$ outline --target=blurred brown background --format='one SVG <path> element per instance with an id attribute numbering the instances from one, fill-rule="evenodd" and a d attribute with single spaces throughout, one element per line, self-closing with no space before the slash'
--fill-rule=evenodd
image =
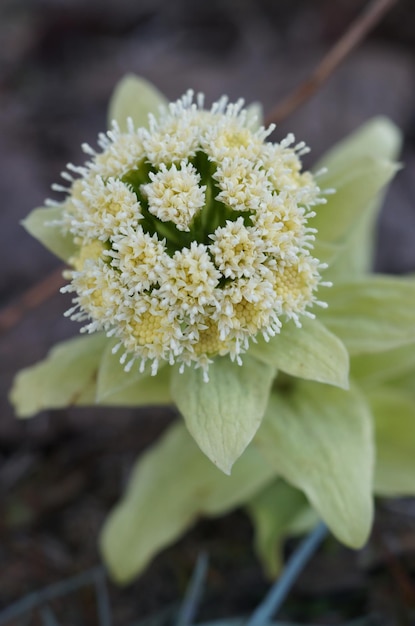
<path id="1" fill-rule="evenodd" d="M 223 94 L 263 102 L 265 113 L 302 81 L 366 3 L 357 0 L 144 0 L 0 0 L 0 248 L 3 262 L 0 277 L 0 305 L 5 307 L 59 264 L 57 260 L 24 232 L 18 221 L 51 194 L 50 187 L 68 161 L 81 162 L 80 142 L 95 143 L 97 133 L 105 128 L 107 102 L 116 83 L 128 71 L 150 79 L 173 100 L 190 87 L 205 92 L 209 102 Z M 95 410 L 51 411 L 23 424 L 16 421 L 6 398 L 15 371 L 41 358 L 55 341 L 76 334 L 77 326 L 61 317 L 69 302 L 58 293 L 1 336 L 0 357 L 0 488 L 5 495 L 0 511 L 0 532 L 5 540 L 0 551 L 4 579 L 0 584 L 0 603 L 6 603 L 21 593 L 94 562 L 96 533 L 111 502 L 116 499 L 134 457 L 170 419 L 169 412 Z M 319 93 L 278 128 L 278 137 L 292 131 L 312 147 L 311 160 L 367 119 L 380 114 L 389 116 L 404 130 L 405 142 L 402 160 L 406 164 L 388 195 L 379 230 L 377 269 L 401 273 L 415 270 L 415 0 L 401 0 L 362 46 L 341 67 Z"/>

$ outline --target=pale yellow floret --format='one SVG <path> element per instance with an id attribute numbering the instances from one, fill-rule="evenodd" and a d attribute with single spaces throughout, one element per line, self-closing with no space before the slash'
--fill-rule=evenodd
<path id="1" fill-rule="evenodd" d="M 145 346 L 147 345 L 161 343 L 161 341 L 164 337 L 165 333 L 163 326 L 163 318 L 156 316 L 149 311 L 147 311 L 141 315 L 139 321 L 135 322 L 131 327 L 131 331 L 133 336 L 137 341 L 140 346 Z"/>
<path id="2" fill-rule="evenodd" d="M 203 150 L 208 154 L 211 159 L 217 163 L 221 163 L 224 158 L 244 158 L 254 162 L 257 160 L 261 152 L 263 144 L 263 138 L 245 126 L 245 120 L 238 119 L 237 117 L 224 116 L 220 116 L 215 123 L 206 128 L 206 132 L 203 135 L 201 142 Z"/>
<path id="3" fill-rule="evenodd" d="M 108 254 L 111 258 L 111 265 L 119 270 L 121 280 L 128 290 L 132 292 L 138 292 L 146 290 L 160 282 L 168 260 L 164 243 L 159 241 L 156 234 L 152 236 L 144 232 L 140 226 L 136 229 L 131 227 L 122 230 L 120 234 L 112 238 L 112 249 Z"/>
<path id="4" fill-rule="evenodd" d="M 189 231 L 191 222 L 195 216 L 204 206 L 206 186 L 200 186 L 200 176 L 193 165 L 182 160 L 179 170 L 174 164 L 168 169 L 163 163 L 158 172 L 149 174 L 151 182 L 140 187 L 148 200 L 148 210 L 162 221 L 172 221 L 180 231 Z"/>
<path id="5" fill-rule="evenodd" d="M 160 294 L 171 306 L 179 308 L 183 316 L 189 317 L 192 324 L 199 314 L 203 315 L 207 307 L 216 306 L 216 293 L 221 275 L 212 262 L 205 245 L 194 242 L 191 246 L 175 253 L 166 272 L 164 281 L 160 289 Z"/>
<path id="6" fill-rule="evenodd" d="M 194 345 L 194 353 L 197 355 L 201 355 L 205 354 L 209 356 L 214 356 L 218 354 L 227 354 L 230 350 L 229 340 L 220 340 L 219 331 L 217 325 L 213 323 L 210 319 L 206 319 L 206 325 L 207 327 L 199 332 L 197 341 Z"/>
<path id="7" fill-rule="evenodd" d="M 179 163 L 184 159 L 195 156 L 198 147 L 200 130 L 196 122 L 194 124 L 194 111 L 183 109 L 181 116 L 171 114 L 157 122 L 153 117 L 149 132 L 146 128 L 141 130 L 141 136 L 144 148 L 148 159 L 153 165 L 158 166 L 165 164 Z"/>
<path id="8" fill-rule="evenodd" d="M 84 266 L 87 261 L 96 261 L 100 258 L 104 258 L 103 254 L 106 249 L 102 242 L 98 240 L 96 240 L 81 246 L 76 256 L 69 259 L 69 263 L 79 272 L 83 270 Z"/>
<path id="9" fill-rule="evenodd" d="M 181 341 L 183 335 L 179 321 L 171 315 L 171 311 L 152 295 L 145 295 L 126 302 L 123 312 L 120 316 L 117 331 L 117 335 L 121 340 L 126 351 L 135 358 L 141 358 L 143 362 L 149 359 L 155 361 L 155 372 L 159 360 L 170 360 L 180 354 L 184 350 Z"/>
<path id="10" fill-rule="evenodd" d="M 283 312 L 288 317 L 298 321 L 298 316 L 304 313 L 307 308 L 314 302 L 314 292 L 317 287 L 320 280 L 318 261 L 309 255 L 305 254 L 298 257 L 295 261 L 288 264 L 281 264 L 274 278 L 274 287 L 276 295 L 280 301 Z"/>
<path id="11" fill-rule="evenodd" d="M 263 242 L 254 228 L 244 226 L 243 218 L 239 217 L 235 222 L 228 221 L 226 226 L 216 229 L 215 233 L 211 236 L 213 243 L 208 247 L 214 259 L 216 267 L 221 271 L 224 277 L 228 278 L 249 277 L 259 271 L 260 267 L 266 259 Z"/>
<path id="12" fill-rule="evenodd" d="M 76 207 L 76 213 L 70 215 L 70 232 L 84 240 L 92 240 L 99 239 L 105 242 L 122 229 L 128 226 L 137 227 L 142 215 L 139 201 L 131 189 L 120 180 L 113 178 L 106 180 L 97 175 L 92 181 L 84 181 L 83 189 L 81 193 L 81 199 L 73 201 Z"/>
<path id="13" fill-rule="evenodd" d="M 253 219 L 256 228 L 264 243 L 265 250 L 282 260 L 288 260 L 297 258 L 298 254 L 306 248 L 310 247 L 314 237 L 312 230 L 306 227 L 305 211 L 304 207 L 299 206 L 291 196 L 284 192 L 279 194 L 269 194 L 264 197 L 263 210 L 256 213 Z"/>
<path id="14" fill-rule="evenodd" d="M 250 336 L 254 336 L 260 330 L 267 328 L 271 336 L 276 333 L 280 326 L 278 315 L 281 311 L 272 283 L 272 274 L 269 270 L 262 279 L 257 277 L 246 279 L 241 279 L 233 281 L 222 290 L 219 310 L 212 318 L 217 320 L 221 338 L 231 337 L 243 340 Z"/>
<path id="15" fill-rule="evenodd" d="M 76 236 L 82 235 L 80 236 L 81 242 L 84 238 L 84 233 L 86 230 L 84 223 L 86 213 L 83 194 L 86 186 L 93 184 L 94 176 L 89 172 L 85 177 L 72 180 L 70 191 L 70 195 L 68 195 L 63 204 L 64 209 L 62 213 L 62 225 L 64 232 L 70 232 Z M 87 234 L 85 238 L 90 241 L 94 239 Z"/>
<path id="16" fill-rule="evenodd" d="M 239 324 L 240 329 L 244 329 L 250 336 L 256 335 L 261 328 L 269 322 L 269 310 L 263 310 L 254 302 L 249 302 L 243 298 L 240 302 L 234 305 L 234 314 Z"/>
<path id="17" fill-rule="evenodd" d="M 89 176 L 75 179 L 71 185 L 70 194 L 67 199 L 67 202 L 71 203 L 75 201 L 83 202 L 83 194 L 85 187 L 85 183 L 92 184 L 94 179 L 94 175 L 90 173 Z M 71 207 L 72 210 L 72 204 Z"/>
<path id="18" fill-rule="evenodd" d="M 291 193 L 293 198 L 300 204 L 307 206 L 316 204 L 319 198 L 320 190 L 315 180 L 310 172 L 302 172 L 302 163 L 295 149 L 288 147 L 283 142 L 280 144 L 265 144 L 262 154 L 264 166 L 267 170 L 269 179 L 275 189 L 280 192 L 283 191 Z M 289 139 L 286 144 L 291 140 Z"/>
<path id="19" fill-rule="evenodd" d="M 271 190 L 271 186 L 267 178 L 267 174 L 260 163 L 253 163 L 245 158 L 238 157 L 233 159 L 226 158 L 219 164 L 213 177 L 217 182 L 220 192 L 215 198 L 233 209 L 239 211 L 253 211 L 258 210 L 265 193 Z"/>
<path id="20" fill-rule="evenodd" d="M 145 157 L 145 153 L 141 137 L 132 129 L 127 133 L 120 133 L 115 127 L 105 136 L 101 136 L 101 144 L 105 146 L 105 150 L 95 155 L 90 165 L 92 171 L 104 178 L 108 178 L 116 176 L 121 177 L 129 171 L 138 167 L 143 161 Z"/>
<path id="21" fill-rule="evenodd" d="M 72 319 L 81 321 L 90 318 L 91 322 L 84 328 L 90 332 L 94 330 L 107 330 L 112 327 L 115 317 L 122 307 L 124 298 L 122 285 L 119 280 L 118 273 L 100 258 L 94 261 L 90 259 L 84 262 L 82 271 L 74 271 L 68 272 L 73 282 L 63 291 L 75 291 L 77 295 L 73 301 L 75 305 L 68 313 Z"/>

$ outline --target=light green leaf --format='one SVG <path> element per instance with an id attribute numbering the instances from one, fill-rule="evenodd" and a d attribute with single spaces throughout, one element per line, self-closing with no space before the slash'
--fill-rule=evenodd
<path id="1" fill-rule="evenodd" d="M 329 265 L 329 268 L 334 263 L 339 255 L 342 254 L 344 245 L 343 244 L 324 242 L 318 239 L 315 240 L 313 247 L 313 255 L 318 258 L 320 262 L 325 263 Z M 324 276 L 326 276 L 327 270 L 324 271 Z"/>
<path id="2" fill-rule="evenodd" d="M 398 157 L 402 143 L 402 133 L 392 121 L 385 117 L 380 116 L 372 119 L 367 122 L 325 154 L 315 167 L 316 171 L 324 167 L 327 168 L 327 173 L 322 178 L 324 186 L 332 186 L 339 172 L 347 171 L 354 163 L 362 157 L 373 157 L 390 160 L 394 160 Z"/>
<path id="3" fill-rule="evenodd" d="M 329 307 L 319 313 L 319 318 L 329 329 L 343 341 L 351 355 L 389 350 L 411 343 L 415 342 L 415 281 L 396 277 L 378 275 L 343 283 L 339 283 L 327 290 L 326 300 Z"/>
<path id="4" fill-rule="evenodd" d="M 58 222 L 62 219 L 63 204 L 55 207 L 46 207 L 34 209 L 21 223 L 28 232 L 42 243 L 47 248 L 64 261 L 68 261 L 77 251 L 77 247 L 73 241 L 72 235 L 68 234 L 63 234 L 62 227 L 54 222 Z"/>
<path id="5" fill-rule="evenodd" d="M 358 355 L 352 358 L 351 363 L 351 375 L 359 384 L 359 386 L 368 389 L 393 381 L 409 372 L 412 376 L 412 384 L 415 388 L 415 342 L 395 349 L 384 352 Z"/>
<path id="6" fill-rule="evenodd" d="M 415 399 L 408 395 L 390 388 L 385 387 L 368 394 L 375 421 L 376 458 L 375 481 L 375 492 L 384 496 L 404 496 L 415 495 Z"/>
<path id="7" fill-rule="evenodd" d="M 133 406 L 156 405 L 163 405 L 172 403 L 171 387 L 170 382 L 172 370 L 170 366 L 167 365 L 159 369 L 156 376 L 148 376 L 134 381 L 134 373 L 129 379 L 129 384 L 125 386 L 120 387 L 104 397 L 100 396 L 99 404 L 115 406 Z"/>
<path id="8" fill-rule="evenodd" d="M 96 333 L 91 335 L 79 337 L 60 343 L 52 349 L 46 359 L 33 366 L 20 371 L 16 376 L 10 397 L 19 417 L 29 417 L 44 409 L 59 408 L 77 404 L 93 404 L 95 395 L 95 382 L 101 356 L 108 340 L 104 334 Z"/>
<path id="9" fill-rule="evenodd" d="M 318 230 L 318 239 L 326 241 L 342 241 L 343 245 L 339 255 L 330 266 L 326 275 L 327 279 L 335 280 L 345 275 L 349 277 L 368 271 L 371 266 L 373 254 L 374 227 L 378 211 L 381 205 L 382 196 L 379 192 L 389 181 L 398 169 L 398 165 L 394 163 L 401 148 L 402 136 L 398 128 L 387 118 L 377 117 L 365 124 L 354 133 L 338 144 L 316 164 L 315 170 L 327 167 L 327 173 L 319 177 L 319 184 L 322 189 L 335 188 L 335 195 L 329 197 L 326 205 L 318 207 L 316 218 L 311 222 Z"/>
<path id="10" fill-rule="evenodd" d="M 308 506 L 301 510 L 295 518 L 291 522 L 287 531 L 288 535 L 293 537 L 302 535 L 310 531 L 320 522 L 320 518 L 315 509 L 308 504 Z"/>
<path id="11" fill-rule="evenodd" d="M 169 103 L 162 93 L 148 81 L 143 78 L 130 74 L 124 77 L 117 85 L 110 101 L 108 117 L 109 126 L 114 119 L 122 131 L 127 131 L 127 119 L 131 118 L 136 128 L 148 126 L 148 114 L 151 113 L 157 116 L 160 106 L 165 106 Z"/>
<path id="12" fill-rule="evenodd" d="M 279 574 L 283 564 L 282 555 L 282 549 L 283 539 L 288 535 L 292 535 L 292 528 L 296 528 L 297 520 L 303 518 L 305 511 L 309 511 L 310 507 L 303 493 L 291 486 L 281 479 L 277 479 L 257 494 L 248 502 L 247 510 L 255 529 L 255 549 L 265 571 L 270 578 L 274 578 Z M 315 514 L 312 526 L 318 521 Z"/>
<path id="13" fill-rule="evenodd" d="M 261 422 L 267 404 L 270 387 L 275 374 L 275 369 L 248 355 L 244 355 L 241 367 L 227 357 L 217 357 L 209 367 L 209 382 L 203 381 L 203 374 L 200 369 L 186 368 L 183 374 L 180 374 L 178 368 L 174 368 L 172 378 L 172 393 L 179 410 L 183 415 L 188 429 L 203 452 L 225 473 L 229 474 L 234 463 L 251 441 Z"/>
<path id="14" fill-rule="evenodd" d="M 323 241 L 332 242 L 342 241 L 348 234 L 357 220 L 361 217 L 362 213 L 369 207 L 383 187 L 389 182 L 398 170 L 399 166 L 387 160 L 371 157 L 362 157 L 345 170 L 338 174 L 333 181 L 333 186 L 336 190 L 335 194 L 327 196 L 327 204 L 316 206 L 316 217 L 309 219 L 309 224 L 318 230 L 318 238 Z"/>
<path id="15" fill-rule="evenodd" d="M 226 477 L 203 456 L 181 422 L 174 424 L 154 446 L 139 459 L 133 471 L 126 494 L 107 519 L 101 538 L 101 551 L 112 575 L 117 582 L 126 583 L 142 571 L 155 554 L 175 540 L 202 514 L 217 515 L 227 512 L 244 502 L 273 478 L 274 472 L 255 448 L 249 449 L 235 465 L 232 476 Z"/>
<path id="16" fill-rule="evenodd" d="M 361 547 L 366 540 L 371 527 L 373 511 L 372 494 L 372 483 L 374 458 L 372 424 L 372 419 L 369 408 L 356 390 L 345 391 L 325 385 L 300 381 L 290 392 L 273 392 L 262 425 L 255 438 L 255 443 L 278 473 L 290 483 L 305 492 L 308 499 L 338 538 L 348 546 Z"/>
<path id="17" fill-rule="evenodd" d="M 357 219 L 341 245 L 338 249 L 338 254 L 330 261 L 326 261 L 330 266 L 324 271 L 324 279 L 336 283 L 342 280 L 348 280 L 356 278 L 370 271 L 373 265 L 375 240 L 375 229 L 378 213 L 381 206 L 384 194 L 381 193 L 376 200 L 368 204 L 367 208 Z M 317 252 L 316 253 L 317 258 L 320 258 Z"/>
<path id="18" fill-rule="evenodd" d="M 97 404 L 111 406 L 133 406 L 170 404 L 172 401 L 170 389 L 171 367 L 161 367 L 156 377 L 148 374 L 144 379 L 140 373 L 124 372 L 121 365 L 117 373 L 119 377 L 110 389 L 110 382 L 108 377 L 108 393 L 103 393 L 102 382 L 99 392 L 97 386 L 102 358 L 113 345 L 103 333 L 96 333 L 91 335 L 79 337 L 59 344 L 53 348 L 47 358 L 39 363 L 23 370 L 16 376 L 10 397 L 19 417 L 29 417 L 44 409 L 53 408 L 60 408 L 71 405 L 90 405 Z M 121 380 L 121 372 L 126 376 L 125 385 Z"/>
<path id="19" fill-rule="evenodd" d="M 137 361 L 127 373 L 125 370 L 125 364 L 120 363 L 121 350 L 114 354 L 113 349 L 119 342 L 119 340 L 109 340 L 102 357 L 98 373 L 97 381 L 96 398 L 97 403 L 102 403 L 111 396 L 122 396 L 121 392 L 126 388 L 132 389 L 135 385 L 145 379 L 149 379 L 151 375 L 151 366 L 147 365 L 142 373 L 139 370 L 139 364 Z"/>
<path id="20" fill-rule="evenodd" d="M 395 378 L 389 380 L 387 383 L 395 389 L 403 392 L 414 398 L 415 398 L 415 368 L 399 375 Z"/>
<path id="21" fill-rule="evenodd" d="M 365 124 L 354 133 L 338 144 L 327 154 L 323 158 L 316 168 L 326 167 L 328 172 L 318 180 L 323 189 L 333 187 L 342 189 L 344 173 L 351 172 L 355 175 L 358 170 L 356 166 L 362 158 L 373 158 L 380 160 L 392 162 L 397 158 L 401 148 L 402 140 L 402 135 L 398 128 L 389 120 L 383 117 L 377 117 Z M 330 267 L 325 274 L 325 278 L 334 282 L 345 276 L 349 278 L 361 274 L 370 270 L 373 262 L 373 254 L 376 219 L 384 196 L 380 192 L 375 200 L 367 203 L 360 215 L 355 213 L 353 206 L 347 209 L 348 214 L 351 210 L 355 221 L 350 230 L 345 237 L 340 253 L 333 262 L 321 258 L 322 261 L 329 262 Z M 332 213 L 333 220 L 337 220 L 337 215 Z M 321 257 L 316 253 L 317 258 Z"/>
<path id="22" fill-rule="evenodd" d="M 349 369 L 349 359 L 347 351 L 341 341 L 316 319 L 303 318 L 302 323 L 302 328 L 297 328 L 292 321 L 283 326 L 280 333 L 266 342 L 262 337 L 258 337 L 258 343 L 251 346 L 250 353 L 258 359 L 273 366 L 277 369 L 293 376 L 325 383 L 347 389 L 349 385 L 348 377 Z"/>

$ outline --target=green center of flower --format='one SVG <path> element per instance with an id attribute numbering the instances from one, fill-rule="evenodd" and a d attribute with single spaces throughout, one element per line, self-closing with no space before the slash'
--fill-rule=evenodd
<path id="1" fill-rule="evenodd" d="M 200 196 L 201 202 L 188 221 L 186 230 L 178 228 L 177 222 L 169 214 L 168 207 L 175 207 L 179 218 L 189 204 L 186 191 L 180 184 L 180 170 L 173 163 L 163 171 L 143 160 L 137 168 L 129 170 L 121 179 L 123 183 L 129 186 L 136 196 L 141 208 L 141 215 L 140 224 L 144 232 L 151 236 L 156 234 L 160 240 L 166 239 L 166 252 L 171 256 L 178 250 L 189 246 L 194 242 L 207 245 L 211 243 L 211 236 L 217 228 L 225 226 L 227 222 L 233 222 L 242 217 L 245 226 L 253 225 L 251 219 L 252 211 L 232 209 L 217 198 L 221 191 L 214 177 L 217 167 L 209 161 L 208 156 L 202 152 L 198 152 L 195 157 L 182 162 L 183 166 L 190 165 L 195 175 L 193 183 L 201 191 Z M 164 212 L 152 210 L 152 198 L 146 191 L 153 183 L 150 177 L 154 178 L 172 173 L 170 184 L 165 185 L 162 193 L 154 200 L 159 200 L 159 210 L 164 208 Z"/>

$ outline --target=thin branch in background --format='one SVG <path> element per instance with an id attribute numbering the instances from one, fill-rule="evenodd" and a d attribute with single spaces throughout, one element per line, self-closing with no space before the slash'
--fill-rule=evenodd
<path id="1" fill-rule="evenodd" d="M 302 83 L 286 98 L 271 111 L 266 120 L 266 124 L 279 123 L 288 117 L 316 93 L 321 86 L 325 83 L 337 68 L 346 58 L 364 39 L 369 33 L 380 21 L 385 14 L 396 4 L 398 0 L 373 0 L 350 26 L 343 36 L 336 42 L 309 77 Z"/>
<path id="2" fill-rule="evenodd" d="M 63 265 L 55 270 L 45 278 L 35 284 L 28 289 L 14 302 L 4 308 L 0 312 L 0 334 L 4 334 L 19 324 L 20 321 L 31 311 L 37 308 L 50 299 L 65 283 L 65 281 L 62 275 Z"/>

